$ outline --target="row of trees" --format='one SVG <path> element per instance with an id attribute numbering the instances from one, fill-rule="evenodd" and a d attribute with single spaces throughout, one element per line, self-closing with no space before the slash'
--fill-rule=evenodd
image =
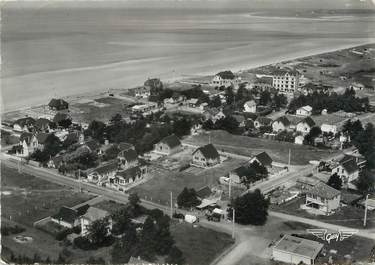
<path id="1" fill-rule="evenodd" d="M 341 110 L 348 112 L 368 111 L 369 107 L 369 100 L 367 97 L 361 98 L 355 96 L 355 92 L 352 88 L 347 90 L 342 94 L 332 93 L 328 95 L 322 92 L 315 92 L 306 96 L 305 95 L 301 95 L 291 101 L 288 107 L 289 111 L 294 113 L 297 109 L 303 106 L 310 105 L 313 109 L 313 114 L 320 114 L 323 109 L 327 109 L 328 112 L 335 112 Z"/>

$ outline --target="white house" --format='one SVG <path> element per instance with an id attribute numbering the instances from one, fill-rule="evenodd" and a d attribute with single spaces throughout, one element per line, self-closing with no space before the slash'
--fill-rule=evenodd
<path id="1" fill-rule="evenodd" d="M 342 160 L 336 167 L 332 169 L 332 174 L 336 173 L 339 175 L 343 182 L 345 184 L 349 183 L 355 180 L 359 177 L 359 171 L 360 169 L 355 159 L 356 158 L 354 158 L 346 160 Z"/>
<path id="2" fill-rule="evenodd" d="M 272 124 L 273 120 L 269 118 L 265 117 L 263 117 L 259 116 L 259 118 L 258 116 L 254 122 L 254 127 L 258 129 L 261 127 L 266 126 L 270 126 Z"/>
<path id="3" fill-rule="evenodd" d="M 102 185 L 107 182 L 108 182 L 108 179 L 114 177 L 119 168 L 117 160 L 113 160 L 92 170 L 87 174 L 87 180 L 98 185 Z"/>
<path id="4" fill-rule="evenodd" d="M 32 129 L 35 123 L 35 121 L 33 118 L 29 117 L 24 117 L 26 118 L 21 118 L 17 120 L 13 123 L 13 129 L 14 131 L 23 132 L 30 132 Z"/>
<path id="5" fill-rule="evenodd" d="M 213 166 L 220 163 L 221 162 L 219 153 L 218 152 L 216 148 L 211 144 L 207 144 L 207 145 L 200 147 L 193 152 L 192 157 L 192 165 L 205 168 Z"/>
<path id="6" fill-rule="evenodd" d="M 89 207 L 86 212 L 86 213 L 81 216 L 80 218 L 81 232 L 81 236 L 87 236 L 89 235 L 89 231 L 88 229 L 91 224 L 96 221 L 106 219 L 108 220 L 107 233 L 110 234 L 112 229 L 112 219 L 110 213 L 104 210 L 94 207 Z"/>
<path id="7" fill-rule="evenodd" d="M 259 153 L 249 160 L 249 164 L 251 164 L 256 161 L 256 162 L 265 167 L 270 168 L 272 167 L 273 160 L 272 159 L 265 151 Z"/>
<path id="8" fill-rule="evenodd" d="M 315 123 L 313 119 L 309 117 L 306 117 L 306 118 L 297 123 L 296 130 L 297 132 L 301 132 L 303 134 L 308 134 L 310 131 L 315 125 Z"/>
<path id="9" fill-rule="evenodd" d="M 294 143 L 299 145 L 303 145 L 304 139 L 305 138 L 301 135 L 299 135 L 295 137 L 295 142 Z"/>
<path id="10" fill-rule="evenodd" d="M 281 69 L 275 71 L 272 76 L 273 80 L 273 87 L 282 93 L 289 93 L 294 92 L 298 89 L 299 85 L 299 74 L 297 71 L 287 70 L 281 70 Z"/>
<path id="11" fill-rule="evenodd" d="M 159 143 L 155 144 L 154 148 L 154 152 L 157 153 L 164 155 L 170 155 L 181 151 L 182 150 L 182 146 L 180 141 L 176 135 L 172 134 L 162 139 Z"/>
<path id="12" fill-rule="evenodd" d="M 315 264 L 315 261 L 318 255 L 321 251 L 324 245 L 318 242 L 302 238 L 289 235 L 284 235 L 275 245 L 272 250 L 272 257 L 275 261 L 279 261 L 283 262 L 287 264 L 302 264 L 311 265 Z"/>
<path id="13" fill-rule="evenodd" d="M 332 213 L 340 207 L 341 193 L 339 190 L 337 190 L 322 182 L 320 182 L 311 189 L 306 192 L 306 199 L 305 206 L 308 208 L 314 209 L 316 212 L 324 215 L 328 215 Z"/>
<path id="14" fill-rule="evenodd" d="M 361 83 L 355 82 L 349 87 L 356 91 L 360 91 L 364 89 L 366 87 Z"/>
<path id="15" fill-rule="evenodd" d="M 21 152 L 19 155 L 24 157 L 28 157 L 30 155 L 39 148 L 38 138 L 34 134 L 26 132 L 25 132 L 21 134 L 19 141 L 19 145 L 22 146 Z"/>
<path id="16" fill-rule="evenodd" d="M 244 112 L 253 113 L 257 112 L 256 111 L 256 102 L 254 100 L 250 100 L 244 103 Z"/>
<path id="17" fill-rule="evenodd" d="M 272 124 L 272 128 L 274 132 L 280 132 L 285 130 L 289 130 L 290 128 L 291 123 L 287 117 L 283 116 L 275 120 Z"/>
<path id="18" fill-rule="evenodd" d="M 312 107 L 308 105 L 307 105 L 305 106 L 304 106 L 296 110 L 296 115 L 301 116 L 311 116 L 312 114 Z"/>
<path id="19" fill-rule="evenodd" d="M 326 134 L 330 133 L 335 134 L 337 133 L 337 127 L 338 126 L 334 125 L 323 123 L 321 126 L 321 130 L 323 134 L 326 133 Z"/>
<path id="20" fill-rule="evenodd" d="M 71 207 L 62 206 L 57 214 L 51 216 L 51 221 L 67 228 L 72 228 L 80 225 L 80 221 L 79 218 L 81 214 L 84 214 L 87 210 L 89 206 L 88 205 L 84 205 L 76 209 L 70 208 Z"/>
<path id="21" fill-rule="evenodd" d="M 223 71 L 221 72 L 220 72 L 214 76 L 210 83 L 210 86 L 215 87 L 222 87 L 220 86 L 228 87 L 232 86 L 236 88 L 241 81 L 241 79 L 236 77 L 231 71 Z"/>

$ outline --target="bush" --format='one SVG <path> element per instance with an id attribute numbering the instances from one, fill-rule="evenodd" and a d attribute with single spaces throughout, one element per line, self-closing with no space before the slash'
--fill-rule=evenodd
<path id="1" fill-rule="evenodd" d="M 4 236 L 15 234 L 21 233 L 25 231 L 25 228 L 17 226 L 17 225 L 13 226 L 2 226 L 1 229 L 1 235 Z"/>
<path id="2" fill-rule="evenodd" d="M 96 248 L 97 247 L 93 245 L 88 238 L 84 237 L 76 237 L 73 242 L 76 247 L 81 249 L 84 250 L 95 250 Z"/>
<path id="3" fill-rule="evenodd" d="M 60 231 L 56 234 L 55 239 L 59 241 L 60 241 L 64 240 L 67 236 L 68 235 L 72 233 L 73 233 L 73 229 L 64 229 Z"/>

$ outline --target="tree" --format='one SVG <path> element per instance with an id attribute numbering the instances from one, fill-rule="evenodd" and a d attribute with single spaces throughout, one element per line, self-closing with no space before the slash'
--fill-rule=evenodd
<path id="1" fill-rule="evenodd" d="M 85 132 L 85 134 L 92 137 L 100 142 L 104 142 L 104 135 L 106 127 L 106 126 L 103 122 L 94 120 L 90 123 L 88 128 Z"/>
<path id="2" fill-rule="evenodd" d="M 118 155 L 120 151 L 118 147 L 116 145 L 112 145 L 112 146 L 108 148 L 105 152 L 104 157 L 105 160 L 110 160 L 115 159 Z"/>
<path id="3" fill-rule="evenodd" d="M 134 226 L 129 226 L 125 232 L 126 236 L 123 237 L 114 244 L 111 255 L 112 257 L 112 263 L 115 264 L 121 264 L 128 263 L 131 256 L 136 256 L 138 255 L 137 250 L 138 252 L 137 246 L 138 242 L 137 233 Z"/>
<path id="4" fill-rule="evenodd" d="M 185 263 L 185 257 L 184 259 L 183 254 L 179 248 L 175 246 L 173 246 L 170 250 L 170 251 L 167 258 L 166 259 L 166 263 L 169 264 L 176 264 L 180 265 Z"/>
<path id="5" fill-rule="evenodd" d="M 260 99 L 260 105 L 263 105 L 264 106 L 271 102 L 271 95 L 269 91 L 267 90 L 265 90 L 261 92 Z"/>
<path id="6" fill-rule="evenodd" d="M 180 137 L 185 135 L 189 135 L 190 134 L 190 130 L 192 126 L 191 120 L 184 117 L 183 118 L 175 120 L 173 124 L 173 130 L 175 134 L 176 135 Z"/>
<path id="7" fill-rule="evenodd" d="M 232 116 L 231 115 L 227 115 L 226 117 L 217 121 L 216 120 L 215 127 L 217 129 L 221 129 L 226 131 L 230 133 L 234 133 L 238 130 L 239 126 L 239 122 Z"/>
<path id="8" fill-rule="evenodd" d="M 284 94 L 280 94 L 276 93 L 274 96 L 273 101 L 276 108 L 286 107 L 284 106 L 286 106 L 288 102 L 287 98 Z"/>
<path id="9" fill-rule="evenodd" d="M 235 210 L 235 221 L 240 224 L 249 225 L 247 224 L 258 225 L 264 225 L 266 222 L 268 214 L 269 201 L 262 195 L 259 189 L 258 189 L 253 192 L 249 192 L 242 196 L 238 197 L 234 200 L 233 206 Z"/>
<path id="10" fill-rule="evenodd" d="M 107 240 L 108 236 L 108 229 L 109 223 L 107 219 L 105 217 L 104 219 L 98 220 L 95 221 L 90 224 L 88 228 L 88 236 L 91 240 L 92 244 L 94 244 L 96 246 L 100 246 Z"/>
<path id="11" fill-rule="evenodd" d="M 129 196 L 129 202 L 132 207 L 138 207 L 140 202 L 140 199 L 137 193 L 131 193 Z"/>
<path id="12" fill-rule="evenodd" d="M 365 194 L 369 192 L 374 190 L 375 178 L 375 177 L 374 173 L 368 170 L 363 170 L 360 174 L 356 185 L 358 190 Z"/>
<path id="13" fill-rule="evenodd" d="M 342 181 L 340 177 L 337 173 L 333 173 L 335 174 L 331 175 L 327 183 L 327 185 L 331 186 L 332 187 L 337 190 L 341 190 L 342 186 Z"/>
<path id="14" fill-rule="evenodd" d="M 186 187 L 185 187 L 182 192 L 178 195 L 177 199 L 177 203 L 179 206 L 180 207 L 184 207 L 188 208 L 197 206 L 200 202 L 194 189 L 189 189 Z"/>
<path id="15" fill-rule="evenodd" d="M 120 210 L 115 212 L 112 217 L 113 217 L 113 222 L 114 222 L 112 230 L 112 233 L 118 235 L 122 234 L 128 229 L 131 224 L 131 217 L 126 207 L 124 207 L 124 208 Z"/>
<path id="16" fill-rule="evenodd" d="M 222 105 L 221 100 L 219 96 L 214 96 L 210 102 L 209 103 L 209 107 L 216 108 L 220 107 Z"/>
<path id="17" fill-rule="evenodd" d="M 118 113 L 114 115 L 110 120 L 110 122 L 114 124 L 118 124 L 121 123 L 122 119 L 122 118 L 121 114 L 118 114 Z"/>
<path id="18" fill-rule="evenodd" d="M 314 143 L 315 138 L 316 138 L 321 135 L 322 132 L 321 131 L 320 127 L 314 126 L 316 127 L 311 128 L 310 132 L 306 135 L 305 136 L 304 141 L 308 144 L 313 145 Z"/>

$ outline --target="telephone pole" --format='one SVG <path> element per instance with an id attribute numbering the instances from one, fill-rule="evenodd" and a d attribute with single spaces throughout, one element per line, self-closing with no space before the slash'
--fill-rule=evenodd
<path id="1" fill-rule="evenodd" d="M 235 234 L 234 236 L 235 230 L 235 210 L 236 209 L 232 208 L 232 237 L 234 240 Z"/>
<path id="2" fill-rule="evenodd" d="M 170 193 L 170 211 L 171 219 L 173 216 L 173 195 L 171 191 Z"/>
<path id="3" fill-rule="evenodd" d="M 229 201 L 231 201 L 231 183 L 232 181 L 230 175 L 229 177 Z"/>
<path id="4" fill-rule="evenodd" d="M 290 167 L 291 159 L 291 149 L 289 149 L 288 163 L 289 168 Z"/>
<path id="5" fill-rule="evenodd" d="M 368 200 L 369 194 L 366 195 L 365 206 L 364 219 L 363 226 L 366 227 L 367 219 L 367 214 Z"/>
<path id="6" fill-rule="evenodd" d="M 78 171 L 78 177 L 79 187 L 79 191 L 82 192 L 81 181 L 80 172 L 80 168 Z"/>

